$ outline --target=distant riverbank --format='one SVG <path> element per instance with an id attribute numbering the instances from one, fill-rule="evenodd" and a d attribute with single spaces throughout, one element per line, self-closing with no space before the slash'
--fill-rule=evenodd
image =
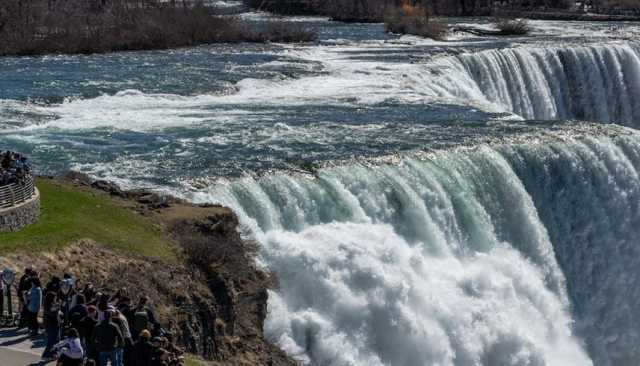
<path id="1" fill-rule="evenodd" d="M 487 16 L 514 17 L 541 20 L 592 21 L 640 21 L 640 14 L 637 7 L 630 3 L 624 7 L 593 9 L 593 13 L 582 12 L 569 2 L 557 3 L 551 8 L 544 9 L 543 5 L 532 2 L 530 6 L 523 6 L 519 3 L 508 0 L 502 1 L 500 6 L 480 1 L 474 2 L 463 0 L 453 2 L 429 2 L 422 0 L 405 1 L 387 0 L 364 0 L 360 1 L 340 0 L 317 1 L 311 0 L 243 0 L 246 5 L 255 9 L 263 10 L 285 15 L 317 15 L 328 16 L 335 21 L 354 22 L 382 22 L 391 14 L 406 6 L 423 8 L 427 10 L 429 16 L 445 16 L 468 17 Z"/>
<path id="2" fill-rule="evenodd" d="M 78 0 L 69 0 L 63 3 L 40 0 L 25 2 L 17 0 L 7 0 L 0 3 L 0 56 L 15 55 L 21 56 L 49 54 L 86 54 L 133 50 L 162 49 L 191 46 L 213 43 L 263 42 L 305 42 L 315 40 L 315 35 L 302 27 L 278 21 L 271 21 L 260 27 L 235 17 L 216 14 L 215 9 L 198 3 L 191 5 L 177 5 L 175 1 L 167 2 L 142 2 L 105 0 L 101 2 L 90 2 Z"/>
<path id="3" fill-rule="evenodd" d="M 505 17 L 514 17 L 525 18 L 535 20 L 549 20 L 572 21 L 589 21 L 593 22 L 600 21 L 640 21 L 640 16 L 636 15 L 623 15 L 609 14 L 587 13 L 556 11 L 519 11 L 500 11 L 495 15 Z"/>

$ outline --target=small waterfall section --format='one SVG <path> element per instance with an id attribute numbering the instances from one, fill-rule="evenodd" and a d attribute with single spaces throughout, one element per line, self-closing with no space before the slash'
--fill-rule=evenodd
<path id="1" fill-rule="evenodd" d="M 448 57 L 436 61 L 436 65 L 444 67 L 442 79 L 435 82 L 446 97 L 479 100 L 483 99 L 527 119 L 551 120 L 556 119 L 578 119 L 591 121 L 620 123 L 632 127 L 640 127 L 640 60 L 638 50 L 635 43 L 616 43 L 612 44 L 559 48 L 533 48 L 526 46 L 516 48 L 484 51 Z"/>
<path id="2" fill-rule="evenodd" d="M 578 332 L 584 335 L 595 365 L 612 366 L 636 366 L 640 357 L 640 289 L 637 285 L 640 280 L 640 245 L 640 141 L 636 135 L 617 139 L 615 143 L 593 139 L 586 140 L 569 148 L 543 145 L 527 149 L 507 148 L 503 152 L 531 195 L 553 243 L 555 252 L 566 279 Z"/>
<path id="3" fill-rule="evenodd" d="M 288 352 L 308 365 L 633 365 L 640 357 L 638 337 L 640 305 L 639 239 L 640 235 L 640 136 L 630 132 L 629 136 L 570 139 L 529 145 L 486 146 L 437 153 L 425 160 L 407 159 L 396 165 L 355 165 L 321 169 L 316 177 L 277 175 L 256 179 L 246 178 L 213 187 L 202 200 L 221 202 L 235 209 L 242 221 L 263 246 L 262 262 L 278 274 L 281 286 L 270 297 L 267 334 Z"/>

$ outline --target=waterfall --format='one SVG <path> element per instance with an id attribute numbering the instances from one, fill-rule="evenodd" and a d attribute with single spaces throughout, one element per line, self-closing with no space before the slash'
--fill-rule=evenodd
<path id="1" fill-rule="evenodd" d="M 528 149 L 507 149 L 505 153 L 536 203 L 537 210 L 549 233 L 560 265 L 564 270 L 578 328 L 588 341 L 588 348 L 597 366 L 637 365 L 640 358 L 640 301 L 640 290 L 636 284 L 640 279 L 640 269 L 638 265 L 640 229 L 640 145 L 637 136 L 617 139 L 616 144 L 589 139 L 568 149 L 552 146 L 540 146 Z"/>
<path id="2" fill-rule="evenodd" d="M 632 286 L 640 280 L 637 239 L 640 235 L 640 137 L 632 134 L 618 137 L 586 138 L 526 145 L 481 146 L 468 150 L 441 152 L 428 159 L 407 158 L 397 165 L 354 165 L 322 169 L 316 177 L 277 175 L 256 179 L 246 178 L 213 187 L 201 200 L 218 201 L 235 209 L 242 221 L 263 246 L 262 262 L 277 273 L 281 284 L 270 299 L 266 333 L 290 354 L 312 365 L 590 365 L 630 365 L 640 357 L 637 339 L 640 290 Z"/>
<path id="3" fill-rule="evenodd" d="M 638 128 L 640 116 L 640 58 L 634 43 L 615 43 L 611 44 L 560 48 L 524 46 L 516 48 L 491 50 L 448 57 L 436 61 L 428 68 L 440 71 L 441 75 L 430 82 L 429 89 L 439 89 L 446 97 L 488 101 L 527 119 L 577 119 L 604 122 L 614 122 Z"/>

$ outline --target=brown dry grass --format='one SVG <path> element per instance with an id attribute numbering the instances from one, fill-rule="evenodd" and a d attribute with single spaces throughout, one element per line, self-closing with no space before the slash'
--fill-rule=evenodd
<path id="1" fill-rule="evenodd" d="M 403 34 L 410 34 L 440 40 L 445 38 L 449 30 L 446 25 L 431 17 L 426 7 L 418 5 L 413 5 L 405 1 L 398 8 L 388 11 L 385 17 L 385 27 L 388 32 Z"/>

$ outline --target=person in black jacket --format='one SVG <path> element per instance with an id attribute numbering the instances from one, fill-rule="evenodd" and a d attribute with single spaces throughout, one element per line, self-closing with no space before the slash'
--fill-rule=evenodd
<path id="1" fill-rule="evenodd" d="M 122 366 L 122 353 L 121 351 L 124 345 L 124 339 L 118 326 L 111 321 L 112 312 L 107 310 L 104 314 L 104 320 L 95 327 L 93 334 L 93 340 L 98 353 L 98 361 L 99 366 L 107 366 L 107 361 L 111 361 L 111 366 Z"/>
<path id="2" fill-rule="evenodd" d="M 60 285 L 61 281 L 59 277 L 55 276 L 52 276 L 50 280 L 46 285 L 45 288 L 45 292 L 47 293 L 52 292 L 56 294 L 60 293 Z"/>
<path id="3" fill-rule="evenodd" d="M 53 358 L 52 350 L 55 344 L 58 343 L 60 336 L 60 305 L 55 292 L 47 292 L 45 296 L 44 307 L 44 322 L 46 337 L 46 346 L 41 358 L 46 360 Z"/>
<path id="4" fill-rule="evenodd" d="M 132 334 L 134 337 L 141 333 L 145 329 L 150 331 L 150 333 L 154 336 L 158 335 L 159 328 L 159 324 L 156 319 L 154 312 L 147 306 L 148 302 L 148 298 L 146 296 L 142 296 L 139 300 L 138 305 L 133 309 L 129 313 L 132 319 L 130 325 Z M 124 316 L 127 316 L 126 312 Z"/>
<path id="5" fill-rule="evenodd" d="M 28 314 L 27 306 L 24 300 L 24 294 L 30 290 L 31 284 L 31 278 L 33 274 L 33 270 L 30 267 L 26 268 L 24 273 L 21 277 L 19 281 L 17 291 L 20 308 L 20 312 L 19 327 L 23 328 L 27 326 Z"/>
<path id="6" fill-rule="evenodd" d="M 148 330 L 143 330 L 139 335 L 138 340 L 134 346 L 133 355 L 133 365 L 138 366 L 150 366 L 154 352 L 154 346 L 150 343 L 151 335 Z"/>
<path id="7" fill-rule="evenodd" d="M 87 315 L 81 323 L 80 330 L 80 336 L 82 344 L 86 348 L 86 352 L 88 359 L 97 360 L 98 356 L 95 345 L 92 340 L 93 340 L 94 329 L 98 324 L 98 313 L 96 307 L 92 305 L 87 307 Z"/>
<path id="8" fill-rule="evenodd" d="M 81 337 L 82 339 L 82 333 L 81 329 L 82 327 L 82 323 L 88 315 L 88 309 L 85 303 L 85 297 L 81 294 L 76 295 L 76 305 L 69 310 L 69 320 L 71 327 L 80 330 Z"/>

